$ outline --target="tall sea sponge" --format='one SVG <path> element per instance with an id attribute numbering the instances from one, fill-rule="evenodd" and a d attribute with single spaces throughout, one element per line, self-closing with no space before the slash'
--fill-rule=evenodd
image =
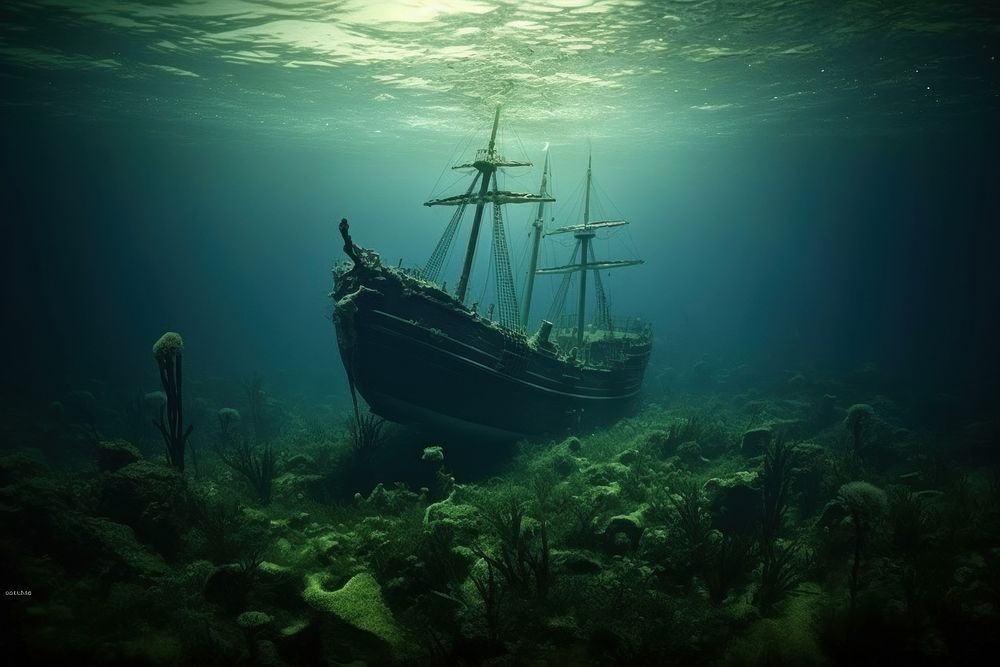
<path id="1" fill-rule="evenodd" d="M 850 604 L 850 613 L 853 619 L 856 608 L 857 598 L 860 587 L 860 570 L 862 559 L 875 528 L 884 520 L 888 513 L 888 501 L 886 493 L 881 489 L 867 482 L 857 481 L 842 485 L 834 502 L 843 507 L 853 526 L 855 543 L 851 573 L 849 582 Z"/>
<path id="2" fill-rule="evenodd" d="M 854 452 L 860 454 L 865 445 L 865 441 L 871 432 L 877 422 L 876 414 L 874 409 L 871 405 L 865 404 L 854 404 L 848 408 L 844 423 L 851 436 L 853 449 Z"/>
<path id="3" fill-rule="evenodd" d="M 154 344 L 152 350 L 158 365 L 161 381 L 166 399 L 165 405 L 161 405 L 159 420 L 154 422 L 161 433 L 165 444 L 168 463 L 183 472 L 186 441 L 192 429 L 190 424 L 185 430 L 183 422 L 182 381 L 182 354 L 184 346 L 181 336 L 175 332 L 166 332 Z"/>
<path id="4" fill-rule="evenodd" d="M 888 501 L 887 494 L 881 489 L 867 482 L 855 481 L 843 485 L 838 492 L 837 500 L 841 503 L 851 516 L 861 520 L 869 526 L 885 517 L 888 512 Z"/>
<path id="5" fill-rule="evenodd" d="M 184 346 L 182 337 L 177 332 L 165 332 L 154 344 L 152 350 L 154 358 L 160 361 L 165 361 L 174 358 L 183 352 Z"/>

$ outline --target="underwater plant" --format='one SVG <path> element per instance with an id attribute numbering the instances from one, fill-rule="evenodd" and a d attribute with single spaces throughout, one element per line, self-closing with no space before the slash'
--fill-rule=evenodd
<path id="1" fill-rule="evenodd" d="M 166 456 L 169 464 L 183 472 L 185 460 L 185 445 L 194 425 L 183 426 L 182 382 L 182 354 L 184 346 L 181 336 L 174 332 L 166 332 L 157 340 L 152 349 L 154 357 L 158 363 L 161 380 L 166 397 L 166 403 L 160 407 L 159 421 L 154 421 L 162 436 L 166 447 Z"/>
<path id="2" fill-rule="evenodd" d="M 262 443 L 270 439 L 267 430 L 267 426 L 264 416 L 264 399 L 265 395 L 262 389 L 262 380 L 260 375 L 256 373 L 247 380 L 244 386 L 247 397 L 248 412 L 250 426 L 254 441 L 258 443 Z"/>
<path id="3" fill-rule="evenodd" d="M 484 575 L 471 572 L 470 578 L 483 604 L 485 621 L 490 639 L 496 640 L 499 635 L 501 605 L 504 593 L 497 575 L 497 568 L 494 557 L 484 549 L 475 545 L 471 551 L 482 560 L 486 571 Z"/>
<path id="4" fill-rule="evenodd" d="M 740 534 L 724 534 L 712 544 L 702 570 L 702 575 L 709 593 L 709 597 L 712 602 L 721 603 L 732 589 L 742 585 L 753 567 L 755 554 L 755 541 L 752 536 Z"/>
<path id="5" fill-rule="evenodd" d="M 773 613 L 776 605 L 786 597 L 794 592 L 801 581 L 800 569 L 797 560 L 799 549 L 798 543 L 790 543 L 776 542 L 764 553 L 759 584 L 755 597 L 755 603 L 762 614 L 767 615 Z"/>
<path id="6" fill-rule="evenodd" d="M 218 411 L 220 430 L 216 452 L 225 465 L 241 475 L 250 485 L 259 501 L 265 505 L 270 504 L 272 492 L 272 482 L 276 474 L 276 457 L 270 442 L 259 443 L 253 442 L 240 434 L 234 426 L 240 416 L 236 410 L 224 408 Z"/>
<path id="7" fill-rule="evenodd" d="M 385 420 L 370 412 L 364 415 L 356 414 L 355 418 L 350 425 L 350 439 L 351 449 L 357 462 L 361 463 L 368 462 L 380 446 L 382 439 Z"/>
<path id="8" fill-rule="evenodd" d="M 711 532 L 709 518 L 702 496 L 700 484 L 694 478 L 678 484 L 675 493 L 668 495 L 668 501 L 673 511 L 676 528 L 680 534 L 680 544 L 688 555 L 687 562 L 694 563 L 701 562 L 707 549 Z"/>
<path id="9" fill-rule="evenodd" d="M 792 449 L 785 444 L 783 439 L 779 437 L 768 445 L 765 451 L 760 478 L 762 510 L 761 517 L 761 532 L 760 537 L 762 553 L 765 553 L 772 548 L 784 525 L 785 516 L 788 510 L 792 476 Z"/>
<path id="10" fill-rule="evenodd" d="M 240 554 L 243 548 L 243 537 L 241 533 L 244 523 L 243 507 L 237 502 L 228 503 L 220 501 L 212 501 L 202 496 L 194 495 L 190 498 L 194 523 L 203 535 L 205 542 L 205 550 L 209 560 L 216 564 L 232 563 Z"/>
<path id="11" fill-rule="evenodd" d="M 544 599 L 550 589 L 552 582 L 550 547 L 545 523 L 538 522 L 537 530 L 527 524 L 536 522 L 527 516 L 528 503 L 522 491 L 516 488 L 503 489 L 494 497 L 486 497 L 479 505 L 487 525 L 491 528 L 498 543 L 498 554 L 483 548 L 479 549 L 479 555 L 500 572 L 509 588 L 525 594 L 532 594 L 539 599 Z"/>
<path id="12" fill-rule="evenodd" d="M 218 447 L 217 452 L 221 460 L 229 467 L 243 476 L 252 488 L 258 500 L 265 505 L 270 503 L 272 495 L 272 482 L 276 474 L 276 463 L 274 451 L 269 442 L 259 449 L 247 439 L 242 437 L 238 437 L 233 441 L 234 446 L 230 448 Z"/>

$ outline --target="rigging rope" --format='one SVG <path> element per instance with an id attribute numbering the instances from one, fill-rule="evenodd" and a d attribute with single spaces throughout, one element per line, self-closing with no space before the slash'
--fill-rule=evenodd
<path id="1" fill-rule="evenodd" d="M 463 203 L 458 206 L 438 242 L 433 252 L 421 272 L 421 276 L 428 281 L 437 282 L 444 263 L 445 258 L 453 242 L 457 229 L 466 209 L 467 203 Z M 481 174 L 477 174 L 464 195 L 470 196 Z"/>
<path id="2" fill-rule="evenodd" d="M 500 325 L 508 329 L 519 330 L 519 312 L 509 257 L 509 250 L 505 234 L 501 205 L 493 204 L 493 233 L 492 237 L 493 251 L 496 260 L 494 264 L 495 276 L 495 285 Z M 494 174 L 493 186 L 496 190 L 496 179 Z"/>
<path id="3" fill-rule="evenodd" d="M 545 319 L 554 323 L 558 323 L 564 312 L 567 297 L 572 278 L 576 272 L 568 272 L 563 275 L 555 296 Z M 575 264 L 580 248 L 580 243 L 577 242 L 572 255 L 568 264 Z"/>
<path id="4" fill-rule="evenodd" d="M 594 323 L 598 329 L 602 329 L 613 333 L 613 326 L 610 314 L 609 303 L 603 285 L 599 270 L 594 270 L 595 286 L 597 301 L 597 311 L 594 318 Z"/>

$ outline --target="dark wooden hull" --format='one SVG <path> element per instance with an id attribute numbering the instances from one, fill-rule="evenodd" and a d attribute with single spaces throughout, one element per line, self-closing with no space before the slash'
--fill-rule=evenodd
<path id="1" fill-rule="evenodd" d="M 544 434 L 557 434 L 607 421 L 627 413 L 639 393 L 650 351 L 648 339 L 629 347 L 621 362 L 601 368 L 585 366 L 536 348 L 523 335 L 509 332 L 477 316 L 444 291 L 395 270 L 379 266 L 359 266 L 338 276 L 333 295 L 337 303 L 334 316 L 342 358 L 358 390 L 376 414 L 395 422 L 423 425 L 439 431 L 471 433 L 505 439 Z"/>

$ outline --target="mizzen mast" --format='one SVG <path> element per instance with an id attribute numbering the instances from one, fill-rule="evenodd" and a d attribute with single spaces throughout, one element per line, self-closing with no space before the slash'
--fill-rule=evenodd
<path id="1" fill-rule="evenodd" d="M 557 267 L 539 269 L 534 272 L 539 275 L 565 274 L 579 272 L 580 278 L 576 332 L 577 345 L 583 348 L 586 312 L 587 276 L 588 269 L 594 271 L 597 282 L 599 300 L 603 301 L 603 292 L 597 272 L 601 270 L 643 264 L 643 260 L 610 260 L 598 261 L 592 254 L 591 241 L 596 235 L 596 230 L 627 225 L 627 220 L 610 220 L 590 221 L 590 210 L 592 182 L 592 156 L 588 156 L 588 163 L 585 192 L 584 214 L 582 224 L 561 227 L 551 231 L 549 235 L 572 232 L 577 241 L 573 254 L 573 258 L 579 255 L 580 259 L 579 263 L 572 263 Z M 600 304 L 602 309 L 606 309 L 606 304 Z"/>
<path id="2" fill-rule="evenodd" d="M 521 328 L 527 330 L 533 292 L 534 278 L 536 273 L 538 256 L 544 221 L 544 214 L 545 204 L 548 200 L 547 186 L 549 167 L 549 154 L 546 150 L 545 160 L 539 195 L 539 203 L 536 218 L 532 223 L 532 247 L 521 320 Z"/>

